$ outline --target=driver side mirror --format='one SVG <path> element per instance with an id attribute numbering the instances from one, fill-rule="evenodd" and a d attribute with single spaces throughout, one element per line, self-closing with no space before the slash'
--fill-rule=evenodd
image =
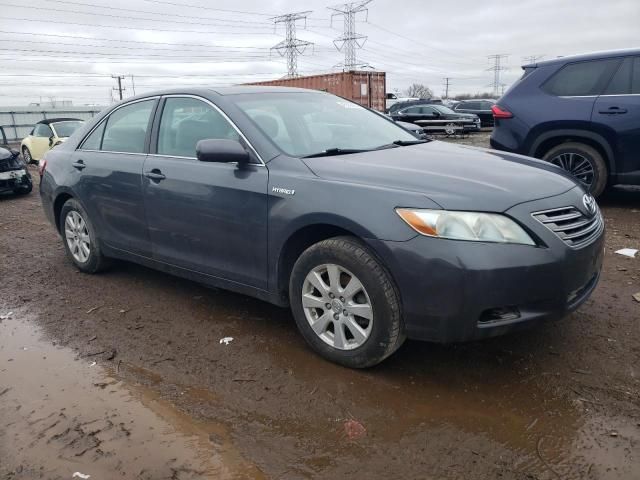
<path id="1" fill-rule="evenodd" d="M 196 149 L 196 155 L 198 160 L 204 162 L 229 163 L 237 163 L 239 167 L 250 163 L 250 155 L 239 141 L 227 139 L 204 139 L 197 142 Z"/>

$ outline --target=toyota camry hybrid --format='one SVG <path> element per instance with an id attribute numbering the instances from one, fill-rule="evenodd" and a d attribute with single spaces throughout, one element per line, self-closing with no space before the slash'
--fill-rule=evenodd
<path id="1" fill-rule="evenodd" d="M 291 309 L 302 336 L 323 357 L 349 367 L 367 367 L 382 362 L 408 338 L 439 342 L 457 342 L 493 336 L 566 315 L 585 301 L 598 283 L 604 248 L 604 221 L 594 200 L 577 181 L 556 166 L 524 156 L 421 139 L 391 121 L 356 104 L 327 93 L 289 88 L 247 87 L 171 90 L 131 98 L 109 108 L 80 128 L 66 142 L 48 152 L 40 166 L 40 190 L 46 214 L 60 234 L 69 259 L 83 272 L 94 273 L 106 267 L 112 258 L 132 261 L 211 285 L 253 296 Z"/>

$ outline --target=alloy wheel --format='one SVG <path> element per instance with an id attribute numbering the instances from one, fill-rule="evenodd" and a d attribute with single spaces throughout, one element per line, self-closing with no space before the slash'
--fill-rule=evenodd
<path id="1" fill-rule="evenodd" d="M 589 189 L 590 189 L 595 179 L 595 170 L 593 164 L 584 156 L 578 153 L 567 152 L 569 153 L 562 153 L 550 159 L 550 163 L 560 167 L 575 177 Z"/>
<path id="2" fill-rule="evenodd" d="M 455 124 L 451 123 L 445 125 L 445 133 L 448 135 L 454 135 L 456 132 L 456 128 Z"/>
<path id="3" fill-rule="evenodd" d="M 73 210 L 67 214 L 65 221 L 65 235 L 68 247 L 74 259 L 81 263 L 86 263 L 89 258 L 91 251 L 91 241 L 88 229 L 85 221 L 77 211 Z"/>
<path id="4" fill-rule="evenodd" d="M 374 318 L 372 304 L 363 284 L 355 275 L 346 269 L 336 264 L 324 264 L 315 268 L 308 273 L 303 283 L 302 296 L 302 304 L 306 319 L 317 336 L 330 346 L 340 350 L 351 350 L 362 346 L 371 335 Z"/>

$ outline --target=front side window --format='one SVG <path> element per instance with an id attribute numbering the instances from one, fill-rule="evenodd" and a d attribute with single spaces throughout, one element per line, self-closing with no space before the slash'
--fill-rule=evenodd
<path id="1" fill-rule="evenodd" d="M 544 91 L 553 95 L 560 96 L 587 96 L 600 95 L 620 61 L 620 59 L 610 59 L 606 60 L 588 61 L 569 64 L 565 66 L 551 77 L 542 87 Z"/>
<path id="2" fill-rule="evenodd" d="M 404 110 L 403 109 L 403 113 L 410 114 L 418 114 L 422 113 L 422 111 L 421 107 L 411 107 Z"/>
<path id="3" fill-rule="evenodd" d="M 399 141 L 416 142 L 415 136 L 382 116 L 354 103 L 329 94 L 317 92 L 307 93 L 281 93 L 241 94 L 229 97 L 262 131 L 280 150 L 291 156 L 303 157 L 334 149 L 345 150 L 371 150 Z"/>
<path id="4" fill-rule="evenodd" d="M 75 131 L 83 125 L 84 121 L 65 121 L 61 122 L 58 122 L 51 124 L 56 133 L 58 137 L 62 138 L 71 136 Z"/>
<path id="5" fill-rule="evenodd" d="M 49 138 L 54 134 L 48 124 L 37 124 L 34 131 L 34 136 L 39 137 Z"/>
<path id="6" fill-rule="evenodd" d="M 179 98 L 167 98 L 162 112 L 158 137 L 157 153 L 162 155 L 188 157 L 196 158 L 196 145 L 200 140 L 209 139 L 226 139 L 239 140 L 239 135 L 230 123 L 215 109 L 203 101 L 193 98 Z"/>
<path id="7" fill-rule="evenodd" d="M 451 114 L 455 113 L 454 111 L 449 108 L 443 105 L 434 105 L 432 108 L 436 110 L 442 114 Z"/>
<path id="8" fill-rule="evenodd" d="M 101 150 L 105 151 L 131 153 L 143 153 L 144 151 L 146 134 L 149 127 L 149 120 L 154 106 L 155 100 L 151 99 L 130 104 L 117 109 L 107 119 L 103 137 Z"/>

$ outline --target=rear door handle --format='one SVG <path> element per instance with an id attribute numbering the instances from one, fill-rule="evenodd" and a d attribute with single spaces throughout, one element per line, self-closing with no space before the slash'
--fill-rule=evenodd
<path id="1" fill-rule="evenodd" d="M 627 113 L 627 109 L 615 106 L 612 106 L 605 110 L 599 110 L 599 113 L 604 114 L 622 114 Z"/>
<path id="2" fill-rule="evenodd" d="M 144 176 L 150 179 L 155 182 L 159 182 L 165 179 L 167 177 L 158 169 L 154 169 L 152 170 L 144 173 Z"/>
<path id="3" fill-rule="evenodd" d="M 87 167 L 86 166 L 83 160 L 79 160 L 76 162 L 72 163 L 72 166 L 78 170 L 82 170 Z"/>

